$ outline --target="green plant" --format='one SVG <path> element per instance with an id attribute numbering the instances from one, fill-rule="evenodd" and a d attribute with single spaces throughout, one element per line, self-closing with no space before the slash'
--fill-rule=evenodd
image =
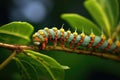
<path id="1" fill-rule="evenodd" d="M 12 78 L 16 79 L 35 80 L 49 80 L 47 79 L 54 80 L 63 80 L 64 78 L 64 69 L 68 69 L 69 67 L 61 65 L 57 61 L 52 58 L 48 56 L 35 51 L 36 50 L 38 50 L 38 48 L 34 46 L 29 46 L 29 45 L 31 41 L 31 34 L 33 33 L 34 29 L 32 25 L 26 22 L 11 22 L 11 23 L 4 25 L 0 27 L 0 53 L 0 63 L 1 61 L 0 68 L 0 74 L 1 78 L 4 77 L 6 77 L 6 74 L 9 74 L 9 78 L 14 79 Z M 93 29 L 93 31 L 95 34 L 96 35 L 100 35 L 102 30 L 108 38 L 112 38 L 113 41 L 116 40 L 116 37 L 119 36 L 120 26 L 119 21 L 118 23 L 119 9 L 118 0 L 88 0 L 86 1 L 85 2 L 85 6 L 90 13 L 94 19 L 96 21 L 97 25 L 84 17 L 77 14 L 63 14 L 61 17 L 65 20 L 70 24 L 72 28 L 77 27 L 77 32 L 81 32 L 83 29 L 84 27 L 84 31 L 86 34 L 90 34 L 91 33 L 90 29 Z M 106 58 L 112 58 L 110 59 L 120 60 L 119 56 L 117 56 L 114 54 L 105 54 L 109 56 Z M 63 50 L 63 49 L 59 47 L 57 48 L 51 48 L 51 50 L 60 50 L 64 51 L 75 52 L 67 49 L 68 50 Z M 83 51 L 82 55 L 83 54 L 88 53 L 85 51 Z M 6 65 L 11 62 L 12 65 Z M 96 54 L 96 53 L 92 55 L 100 56 Z M 97 28 L 100 27 L 101 27 L 101 29 Z M 104 54 L 105 53 L 102 53 L 102 55 Z M 106 57 L 105 58 L 107 57 L 103 56 L 102 57 Z M 20 74 L 18 73 L 19 71 L 20 73 Z M 12 71 L 11 69 L 12 67 Z"/>
<path id="2" fill-rule="evenodd" d="M 85 7 L 88 11 L 94 20 L 94 22 L 78 14 L 72 13 L 66 13 L 61 15 L 61 18 L 68 22 L 72 28 L 77 28 L 77 32 L 81 32 L 84 31 L 86 35 L 87 34 L 88 35 L 93 32 L 95 35 L 100 36 L 102 34 L 106 34 L 104 35 L 108 38 L 106 39 L 111 39 L 113 42 L 118 41 L 119 41 L 120 36 L 119 31 L 120 33 L 120 26 L 119 11 L 119 4 L 118 0 L 86 0 L 84 3 Z M 104 54 L 100 55 L 103 56 L 105 57 L 106 55 L 104 56 Z M 87 53 L 86 51 L 85 53 Z M 112 55 L 111 57 L 113 57 Z M 110 55 L 109 56 L 110 58 Z"/>

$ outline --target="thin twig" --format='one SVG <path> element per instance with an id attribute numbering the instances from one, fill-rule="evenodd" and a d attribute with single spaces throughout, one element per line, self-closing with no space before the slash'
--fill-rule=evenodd
<path id="1" fill-rule="evenodd" d="M 36 50 L 38 48 L 34 46 L 28 46 L 18 45 L 8 44 L 4 43 L 0 43 L 0 47 L 1 47 L 14 50 L 25 50 L 23 49 Z"/>
<path id="2" fill-rule="evenodd" d="M 72 53 L 73 52 L 79 54 L 91 55 L 105 58 L 114 60 L 119 61 L 120 61 L 120 56 L 115 55 L 111 53 L 107 53 L 93 52 L 84 50 L 80 50 L 76 49 L 75 50 L 68 48 L 63 48 L 59 46 L 53 47 L 55 46 L 45 46 L 47 47 L 43 50 L 55 50 L 64 51 Z M 38 50 L 38 46 L 37 48 L 34 46 L 28 46 L 18 45 L 14 45 L 10 44 L 0 43 L 0 47 L 6 48 L 18 51 L 22 50 L 20 51 L 27 50 Z"/>
<path id="3" fill-rule="evenodd" d="M 10 63 L 10 62 L 16 54 L 16 50 L 13 51 L 13 52 L 5 61 L 0 64 L 0 70 L 2 70 L 6 65 Z"/>
<path id="4" fill-rule="evenodd" d="M 105 58 L 114 60 L 119 61 L 120 61 L 120 56 L 114 55 L 115 54 L 104 53 L 96 52 L 92 52 L 84 50 L 79 50 L 75 49 L 75 50 L 69 48 L 65 48 L 63 49 L 62 47 L 56 46 L 55 48 L 52 46 L 48 46 L 47 45 L 46 50 L 56 50 L 69 52 L 73 52 L 78 54 L 91 55 Z"/>

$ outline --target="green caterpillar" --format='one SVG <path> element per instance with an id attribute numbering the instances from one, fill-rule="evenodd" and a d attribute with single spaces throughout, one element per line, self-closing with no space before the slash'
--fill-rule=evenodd
<path id="1" fill-rule="evenodd" d="M 80 34 L 79 35 L 76 31 L 72 33 L 71 32 L 70 30 L 65 31 L 62 26 L 61 30 L 60 28 L 59 30 L 55 27 L 54 27 L 51 29 L 50 29 L 46 27 L 46 28 L 39 30 L 34 34 L 33 35 L 32 40 L 33 38 L 33 43 L 36 45 L 40 46 L 40 49 L 45 49 L 46 46 L 49 41 L 52 41 L 53 42 L 53 46 L 56 47 L 57 44 L 58 46 L 57 42 L 58 43 L 62 44 L 60 45 L 62 48 L 67 47 L 66 44 L 67 43 L 69 44 L 69 48 L 74 49 L 81 49 L 78 47 L 85 47 L 88 51 L 88 49 L 92 50 L 90 49 L 95 50 L 104 51 L 112 53 L 119 53 L 120 51 L 120 41 L 113 42 L 112 39 L 110 39 L 106 40 L 106 38 L 104 34 L 101 34 L 101 36 L 97 36 L 93 33 L 92 33 L 88 36 L 87 34 L 86 36 L 84 32 L 83 32 Z"/>

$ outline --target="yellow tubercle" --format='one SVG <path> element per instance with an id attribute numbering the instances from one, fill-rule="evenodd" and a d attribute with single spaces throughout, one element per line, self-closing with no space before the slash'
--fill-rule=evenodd
<path id="1" fill-rule="evenodd" d="M 69 30 L 67 30 L 67 33 L 71 34 L 71 31 Z"/>
<path id="2" fill-rule="evenodd" d="M 93 38 L 96 36 L 94 35 L 96 34 L 92 33 L 91 32 L 90 37 L 94 37 Z"/>
<path id="3" fill-rule="evenodd" d="M 83 37 L 85 37 L 85 33 L 83 31 L 80 35 Z"/>
<path id="4" fill-rule="evenodd" d="M 55 31 L 59 30 L 55 27 L 51 28 Z"/>
<path id="5" fill-rule="evenodd" d="M 116 41 L 115 43 L 117 47 L 120 47 L 120 41 Z"/>
<path id="6" fill-rule="evenodd" d="M 113 42 L 111 38 L 108 39 L 108 44 L 112 44 Z"/>
<path id="7" fill-rule="evenodd" d="M 34 33 L 32 37 L 36 37 L 36 35 Z"/>
<path id="8" fill-rule="evenodd" d="M 79 34 L 76 32 L 76 31 L 72 34 L 76 36 Z"/>
<path id="9" fill-rule="evenodd" d="M 38 31 L 40 35 L 43 35 L 45 33 L 41 30 Z"/>
<path id="10" fill-rule="evenodd" d="M 101 38 L 104 40 L 106 40 L 106 36 L 103 34 L 102 33 Z"/>
<path id="11" fill-rule="evenodd" d="M 36 33 L 32 35 L 32 37 L 36 37 L 37 35 L 37 33 Z"/>
<path id="12" fill-rule="evenodd" d="M 64 32 L 63 26 L 60 30 L 62 32 Z"/>
<path id="13" fill-rule="evenodd" d="M 48 30 L 48 27 L 45 27 L 44 30 Z"/>

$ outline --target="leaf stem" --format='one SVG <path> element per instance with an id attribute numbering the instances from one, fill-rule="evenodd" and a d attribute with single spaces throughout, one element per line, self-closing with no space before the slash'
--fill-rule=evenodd
<path id="1" fill-rule="evenodd" d="M 16 50 L 13 51 L 13 52 L 5 61 L 0 64 L 0 70 L 2 70 L 6 65 L 10 63 L 10 62 L 16 54 Z"/>

